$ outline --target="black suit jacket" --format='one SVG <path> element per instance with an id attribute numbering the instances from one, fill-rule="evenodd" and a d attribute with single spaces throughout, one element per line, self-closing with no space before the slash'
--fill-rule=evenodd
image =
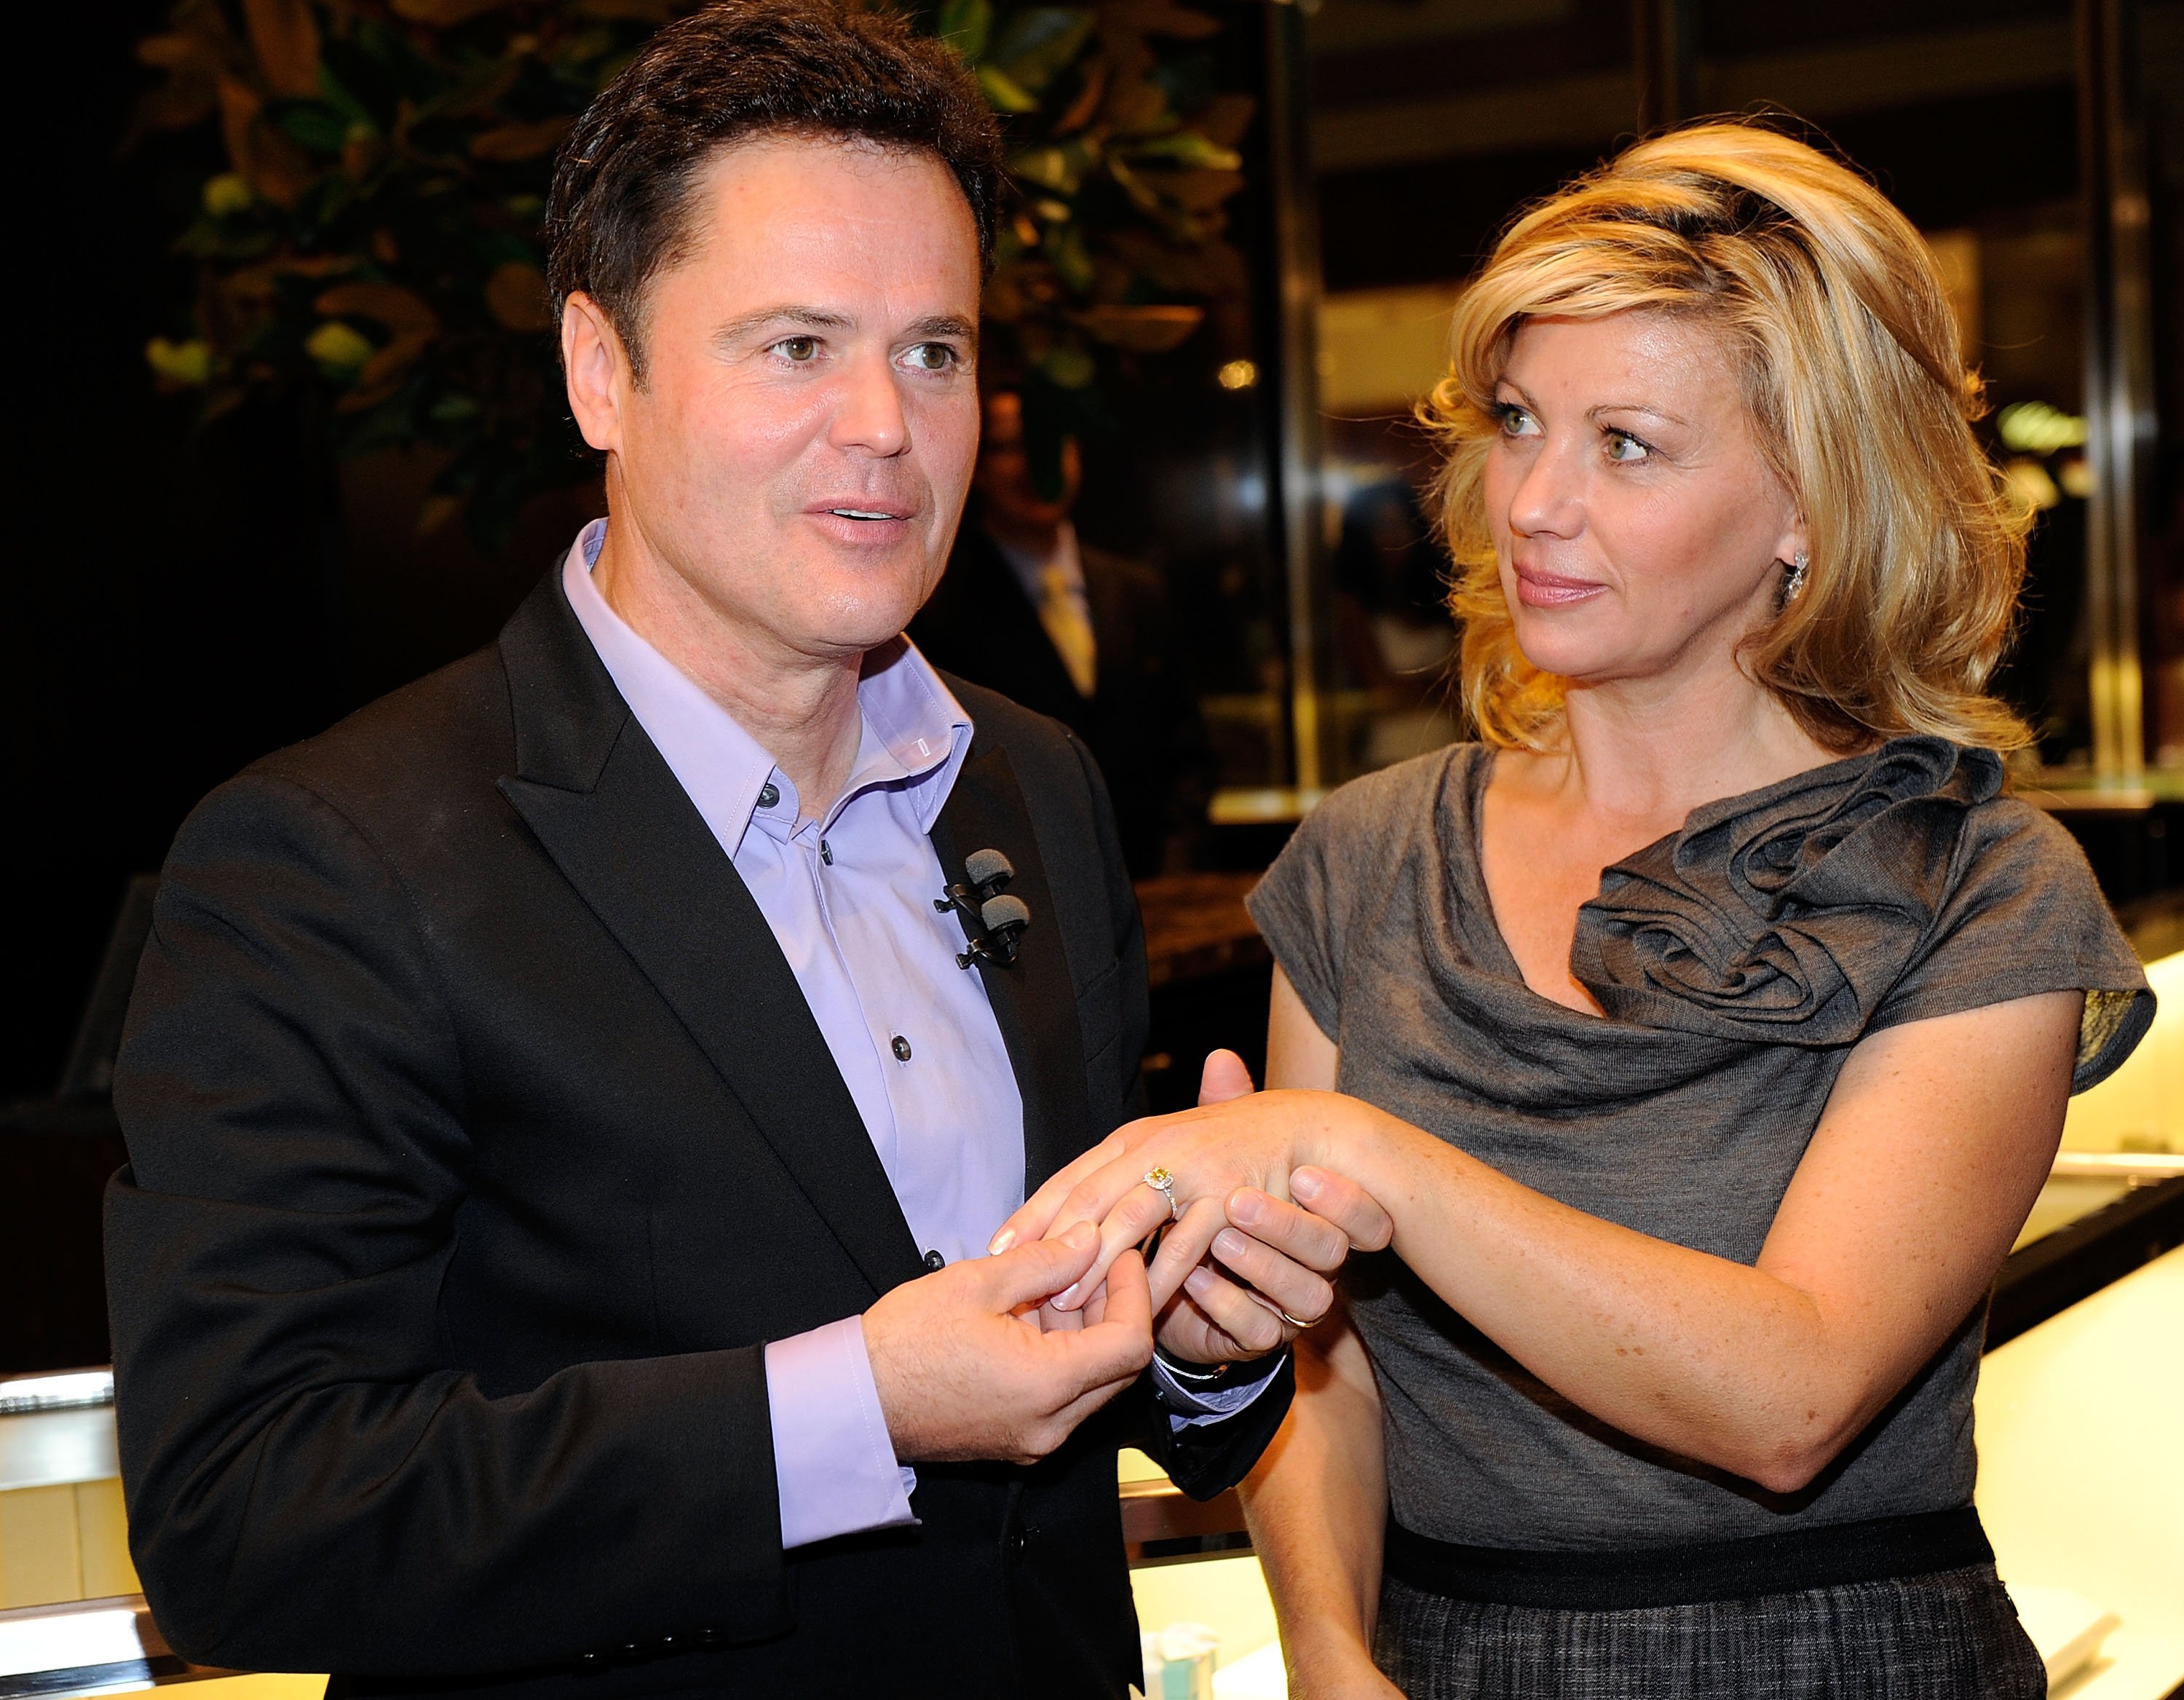
<path id="1" fill-rule="evenodd" d="M 1017 577 L 980 522 L 975 502 L 961 527 L 943 582 L 911 623 L 909 633 L 932 663 L 1064 723 L 1088 745 L 1112 792 L 1124 859 L 1134 878 L 1160 874 L 1169 841 L 1202 832 L 1216 766 L 1162 579 L 1143 562 L 1079 545 L 1098 660 L 1095 690 L 1089 700 L 1078 691 Z"/>
<path id="2" fill-rule="evenodd" d="M 186 1657 L 243 1669 L 330 1670 L 349 1693 L 486 1688 L 525 1700 L 662 1692 L 1115 1696 L 1137 1669 L 1112 1460 L 1126 1440 L 1155 1450 L 1188 1490 L 1210 1494 L 1247 1469 L 1287 1404 L 1288 1375 L 1242 1418 L 1171 1437 L 1143 1383 L 1039 1467 L 921 1466 L 916 1526 L 782 1552 L 762 1346 L 861 1310 L 923 1265 L 874 1150 L 783 956 L 742 882 L 616 690 L 566 603 L 556 569 L 490 648 L 254 766 L 200 805 L 171 850 L 116 1073 L 115 1099 L 130 1151 L 106 1212 L 121 1447 L 134 1556 L 160 1627 Z M 1014 969 L 983 968 L 1024 1102 L 1029 1186 L 1132 1112 L 1146 1008 L 1139 926 L 1095 770 L 1065 732 L 976 687 L 957 686 L 978 735 L 933 836 L 944 867 L 989 844 L 1008 854 L 1034 919 Z"/>

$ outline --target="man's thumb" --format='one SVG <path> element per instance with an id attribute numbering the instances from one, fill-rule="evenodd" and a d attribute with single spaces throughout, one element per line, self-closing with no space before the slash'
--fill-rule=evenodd
<path id="1" fill-rule="evenodd" d="M 1023 1243 L 986 1260 L 991 1292 L 999 1309 L 1012 1310 L 1027 1303 L 1045 1301 L 1072 1285 L 1093 1266 L 1101 1241 L 1097 1229 L 1089 1222 L 1079 1222 L 1058 1237 Z"/>
<path id="2" fill-rule="evenodd" d="M 1223 1102 L 1252 1094 L 1256 1089 L 1245 1062 L 1236 1052 L 1223 1049 L 1209 1052 L 1204 1062 L 1198 1103 L 1202 1106 Z"/>

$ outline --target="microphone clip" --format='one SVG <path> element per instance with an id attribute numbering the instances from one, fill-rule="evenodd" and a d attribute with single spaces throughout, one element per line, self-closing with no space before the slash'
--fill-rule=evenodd
<path id="1" fill-rule="evenodd" d="M 966 934 L 967 948 L 956 956 L 958 967 L 967 970 L 975 961 L 1009 967 L 1016 963 L 1020 939 L 1030 922 L 1030 911 L 1022 900 L 1001 894 L 1016 872 L 1005 854 L 991 848 L 973 851 L 965 861 L 963 879 L 950 884 L 933 905 L 939 913 L 957 912 Z"/>

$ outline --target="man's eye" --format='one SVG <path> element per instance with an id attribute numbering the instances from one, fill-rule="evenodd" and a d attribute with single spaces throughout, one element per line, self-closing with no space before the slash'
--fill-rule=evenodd
<path id="1" fill-rule="evenodd" d="M 940 343 L 928 343 L 916 345 L 908 351 L 905 357 L 908 364 L 916 370 L 930 372 L 940 372 L 950 370 L 960 362 L 960 356 L 953 346 Z"/>
<path id="2" fill-rule="evenodd" d="M 1607 433 L 1607 455 L 1611 461 L 1624 464 L 1641 462 L 1649 458 L 1652 451 L 1643 441 L 1625 432 L 1612 431 Z"/>
<path id="3" fill-rule="evenodd" d="M 783 339 L 773 345 L 774 350 L 793 363 L 805 364 L 816 360 L 820 346 L 816 337 L 799 336 Z"/>

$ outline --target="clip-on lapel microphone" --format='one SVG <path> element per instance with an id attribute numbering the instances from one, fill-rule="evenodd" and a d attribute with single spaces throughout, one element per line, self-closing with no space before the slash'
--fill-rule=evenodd
<path id="1" fill-rule="evenodd" d="M 1031 918 L 1028 906 L 1017 897 L 1000 895 L 1014 877 L 1013 865 L 1001 851 L 989 848 L 974 851 L 965 860 L 963 880 L 950 885 L 942 897 L 934 900 L 935 911 L 944 914 L 953 910 L 961 916 L 967 939 L 967 949 L 956 956 L 959 968 L 967 969 L 975 960 L 1008 967 L 1016 962 L 1019 941 Z"/>

